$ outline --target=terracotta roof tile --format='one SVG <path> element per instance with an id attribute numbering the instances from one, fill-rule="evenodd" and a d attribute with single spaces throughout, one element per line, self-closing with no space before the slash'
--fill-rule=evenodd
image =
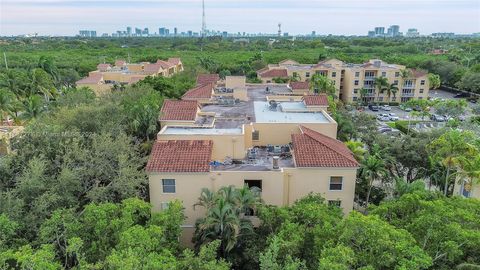
<path id="1" fill-rule="evenodd" d="M 427 75 L 428 73 L 424 71 L 415 69 L 411 69 L 411 73 L 414 78 L 417 78 L 422 77 Z"/>
<path id="2" fill-rule="evenodd" d="M 145 64 L 144 68 L 144 72 L 147 74 L 155 74 L 159 72 L 160 72 L 161 67 L 162 69 L 161 65 L 156 63 L 152 64 L 151 63 L 149 64 Z"/>
<path id="3" fill-rule="evenodd" d="M 82 79 L 76 82 L 76 84 L 96 84 L 100 83 L 103 79 L 103 75 L 100 73 L 93 73 L 89 75 L 89 76 Z"/>
<path id="4" fill-rule="evenodd" d="M 159 140 L 154 143 L 146 168 L 146 172 L 209 172 L 210 168 L 209 162 L 211 161 L 211 157 L 213 145 L 213 141 L 209 140 L 171 140 L 163 141 Z"/>
<path id="5" fill-rule="evenodd" d="M 97 65 L 97 70 L 101 71 L 105 71 L 111 68 L 111 65 L 110 64 L 106 64 L 102 63 Z"/>
<path id="6" fill-rule="evenodd" d="M 187 91 L 182 97 L 182 99 L 194 99 L 207 98 L 211 98 L 214 85 L 213 83 L 206 83 L 208 84 L 200 85 Z"/>
<path id="7" fill-rule="evenodd" d="M 157 60 L 156 64 L 160 65 L 163 69 L 168 69 L 175 66 L 175 64 L 165 61 L 161 60 Z"/>
<path id="8" fill-rule="evenodd" d="M 310 87 L 310 83 L 308 82 L 290 82 L 290 88 L 291 86 L 292 90 L 305 89 L 309 89 Z"/>
<path id="9" fill-rule="evenodd" d="M 292 134 L 292 140 L 295 162 L 297 167 L 356 167 L 360 166 L 354 158 L 350 150 L 346 147 L 344 143 L 302 126 L 301 127 L 302 134 Z"/>
<path id="10" fill-rule="evenodd" d="M 195 121 L 198 105 L 197 100 L 165 100 L 162 107 L 161 112 L 160 120 L 172 120 L 191 121 Z"/>
<path id="11" fill-rule="evenodd" d="M 118 67 L 120 67 L 126 65 L 126 61 L 124 60 L 116 60 L 114 65 Z"/>
<path id="12" fill-rule="evenodd" d="M 204 85 L 210 83 L 215 83 L 220 80 L 220 78 L 219 74 L 199 74 L 197 77 L 197 85 Z"/>
<path id="13" fill-rule="evenodd" d="M 175 65 L 177 65 L 181 63 L 181 59 L 179 58 L 170 58 L 167 60 L 170 64 L 171 63 Z"/>
<path id="14" fill-rule="evenodd" d="M 274 78 L 286 78 L 288 77 L 288 73 L 286 69 L 271 69 L 269 70 L 268 70 L 259 74 L 261 77 Z"/>
<path id="15" fill-rule="evenodd" d="M 319 94 L 321 95 L 307 95 L 303 97 L 304 102 L 306 106 L 328 106 L 328 100 L 327 95 L 323 94 Z"/>

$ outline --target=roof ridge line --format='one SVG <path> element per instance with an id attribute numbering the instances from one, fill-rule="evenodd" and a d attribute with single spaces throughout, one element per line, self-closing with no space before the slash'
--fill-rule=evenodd
<path id="1" fill-rule="evenodd" d="M 304 134 L 310 138 L 320 143 L 331 150 L 350 160 L 357 164 L 359 164 L 357 160 L 352 156 L 354 155 L 346 155 L 343 153 L 318 140 L 306 133 L 302 130 L 303 134 Z M 329 139 L 338 141 L 338 140 L 331 138 L 325 135 L 315 131 L 305 126 L 301 125 L 301 129 L 305 128 L 306 129 L 319 134 L 324 137 L 328 138 Z"/>

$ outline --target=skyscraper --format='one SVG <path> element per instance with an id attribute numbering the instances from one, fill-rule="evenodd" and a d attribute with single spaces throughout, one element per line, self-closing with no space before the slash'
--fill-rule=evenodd
<path id="1" fill-rule="evenodd" d="M 132 32 L 132 29 L 129 25 L 127 28 L 127 35 L 130 36 L 131 36 Z"/>
<path id="2" fill-rule="evenodd" d="M 385 27 L 375 27 L 375 35 L 378 36 L 384 36 L 385 34 Z"/>
<path id="3" fill-rule="evenodd" d="M 174 36 L 177 36 L 178 32 L 178 30 L 176 26 L 174 29 Z"/>
<path id="4" fill-rule="evenodd" d="M 159 35 L 161 36 L 165 36 L 166 34 L 166 28 L 162 27 L 160 28 L 159 29 Z"/>
<path id="5" fill-rule="evenodd" d="M 399 25 L 392 25 L 388 28 L 388 32 L 389 36 L 394 37 L 400 36 L 399 27 Z"/>

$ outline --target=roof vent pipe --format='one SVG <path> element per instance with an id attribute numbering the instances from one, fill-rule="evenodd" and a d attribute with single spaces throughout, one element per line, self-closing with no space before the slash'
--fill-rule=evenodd
<path id="1" fill-rule="evenodd" d="M 279 170 L 279 156 L 273 156 L 273 169 L 277 170 L 278 168 Z"/>

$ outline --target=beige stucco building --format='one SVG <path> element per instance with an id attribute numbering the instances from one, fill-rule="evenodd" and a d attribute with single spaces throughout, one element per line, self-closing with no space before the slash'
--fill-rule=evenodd
<path id="1" fill-rule="evenodd" d="M 456 195 L 468 198 L 475 198 L 480 199 L 480 184 L 478 183 L 474 183 L 472 184 L 471 180 L 466 179 L 462 181 L 461 179 L 457 179 L 455 182 L 454 191 L 453 195 Z"/>
<path id="2" fill-rule="evenodd" d="M 148 76 L 158 76 L 169 77 L 184 70 L 183 65 L 180 58 L 170 58 L 166 61 L 158 60 L 154 63 L 145 62 L 139 63 L 128 63 L 123 60 L 117 60 L 113 66 L 109 64 L 101 64 L 97 65 L 97 70 L 90 72 L 88 76 L 76 82 L 77 87 L 82 87 L 82 86 L 91 88 L 98 96 L 109 92 L 114 85 L 126 85 L 138 82 Z"/>
<path id="3" fill-rule="evenodd" d="M 311 192 L 321 193 L 326 199 L 328 203 L 338 205 L 347 213 L 353 209 L 356 174 L 358 165 L 352 154 L 344 144 L 336 139 L 337 123 L 327 114 L 328 101 L 325 95 L 310 95 L 297 99 L 283 99 L 280 95 L 277 100 L 262 88 L 246 87 L 244 77 L 228 77 L 223 81 L 218 78 L 207 80 L 203 77 L 199 78 L 195 93 L 198 94 L 197 87 L 207 84 L 213 84 L 212 90 L 203 92 L 196 101 L 194 95 L 186 94 L 187 99 L 166 101 L 163 106 L 160 117 L 162 128 L 159 132 L 147 165 L 147 171 L 149 176 L 150 198 L 154 211 L 160 211 L 168 206 L 168 202 L 175 199 L 181 200 L 185 208 L 186 219 L 184 225 L 183 243 L 188 244 L 192 237 L 196 220 L 204 215 L 204 209 L 193 207 L 201 193 L 202 188 L 208 188 L 214 191 L 223 186 L 255 186 L 261 189 L 261 196 L 266 204 L 282 206 L 289 205 Z"/>
<path id="4" fill-rule="evenodd" d="M 314 74 L 320 74 L 330 79 L 336 88 L 336 96 L 346 103 L 352 103 L 362 101 L 366 103 L 378 102 L 383 103 L 396 102 L 398 103 L 405 102 L 411 99 L 427 99 L 429 88 L 428 74 L 422 71 L 409 69 L 402 65 L 394 64 L 390 64 L 380 60 L 374 59 L 362 64 L 357 64 L 345 63 L 337 59 L 323 60 L 316 64 L 300 64 L 292 60 L 287 60 L 283 61 L 278 64 L 270 64 L 265 68 L 257 72 L 259 78 L 265 83 L 274 83 L 273 78 L 290 78 L 295 77 L 302 82 L 308 82 Z M 374 80 L 378 77 L 383 77 L 387 78 L 389 84 L 394 84 L 399 88 L 395 96 L 391 95 L 389 100 L 386 92 L 380 93 L 375 87 Z M 305 85 L 295 91 L 295 82 L 292 88 L 294 94 L 303 94 L 305 89 Z M 367 89 L 362 96 L 362 88 Z"/>

